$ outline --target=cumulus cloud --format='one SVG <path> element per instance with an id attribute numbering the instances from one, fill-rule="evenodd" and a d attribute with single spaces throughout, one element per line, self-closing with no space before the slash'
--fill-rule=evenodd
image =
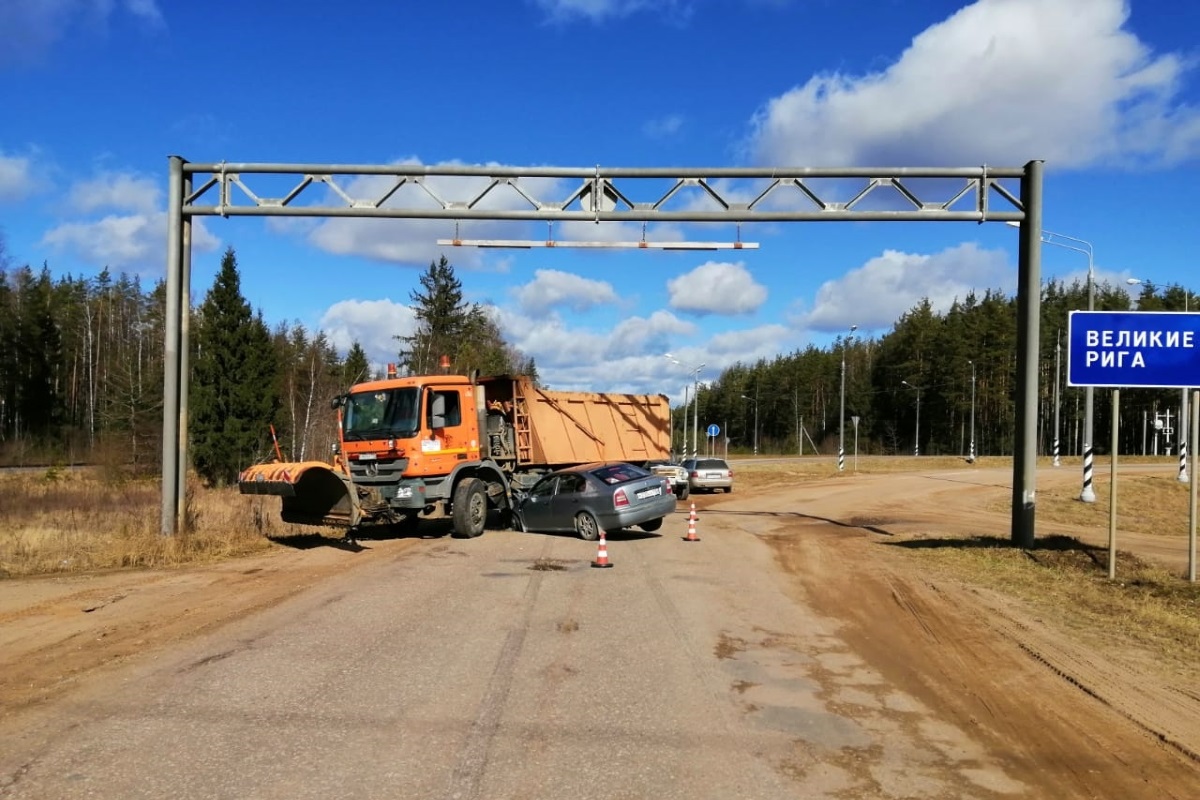
<path id="1" fill-rule="evenodd" d="M 611 284 L 556 270 L 537 270 L 534 280 L 513 290 L 513 294 L 523 310 L 534 313 L 538 311 L 556 307 L 564 307 L 580 313 L 597 305 L 615 303 L 618 298 Z"/>
<path id="2" fill-rule="evenodd" d="M 326 333 L 330 342 L 340 353 L 345 354 L 356 341 L 362 346 L 369 360 L 376 369 L 387 363 L 396 361 L 401 344 L 394 337 L 411 335 L 416 329 L 416 319 L 413 309 L 409 306 L 386 299 L 376 300 L 349 300 L 336 303 L 328 308 L 320 320 L 320 329 Z"/>
<path id="3" fill-rule="evenodd" d="M 165 210 L 151 213 L 106 216 L 98 220 L 62 223 L 43 234 L 42 243 L 60 251 L 67 252 L 96 267 L 106 267 L 137 272 L 163 273 L 165 265 L 167 218 Z M 220 240 L 208 232 L 201 219 L 196 219 L 192 227 L 192 244 L 195 251 L 215 251 L 220 245 Z"/>
<path id="4" fill-rule="evenodd" d="M 150 214 L 163 207 L 163 192 L 157 180 L 128 173 L 107 172 L 73 185 L 68 193 L 68 203 L 74 211 L 87 214 L 103 210 L 129 211 L 141 214 Z"/>
<path id="5" fill-rule="evenodd" d="M 671 308 L 703 315 L 708 314 L 733 315 L 751 314 L 758 309 L 767 298 L 767 288 L 756 282 L 742 263 L 714 262 L 710 261 L 679 277 L 668 281 Z"/>
<path id="6" fill-rule="evenodd" d="M 888 250 L 834 281 L 828 281 L 819 288 L 812 311 L 797 321 L 810 329 L 825 331 L 841 331 L 854 323 L 867 330 L 888 328 L 904 313 L 927 297 L 937 312 L 946 312 L 956 299 L 960 301 L 973 291 L 980 296 L 988 287 L 1010 294 L 1016 287 L 1016 271 L 1003 250 L 983 250 L 973 243 L 966 243 L 931 255 L 906 253 Z"/>
<path id="7" fill-rule="evenodd" d="M 32 194 L 36 189 L 36 181 L 33 175 L 33 164 L 32 159 L 26 156 L 10 156 L 0 152 L 0 202 L 20 201 Z"/>
<path id="8" fill-rule="evenodd" d="M 156 0 L 89 0 L 6 0 L 0 4 L 0 30 L 5 32 L 4 47 L 0 49 L 0 65 L 35 61 L 41 58 L 61 39 L 65 39 L 74 28 L 83 28 L 94 31 L 106 25 L 115 12 L 119 11 L 150 27 L 161 28 L 165 21 Z"/>
<path id="9" fill-rule="evenodd" d="M 979 0 L 914 37 L 910 47 L 886 70 L 862 75 L 822 74 L 768 102 L 755 117 L 749 147 L 753 158 L 762 163 L 831 166 L 1022 164 L 1032 159 L 1045 159 L 1050 166 L 1077 168 L 1097 164 L 1165 166 L 1200 155 L 1200 110 L 1179 99 L 1189 63 L 1177 53 L 1156 54 L 1125 27 L 1130 10 L 1123 0 Z"/>

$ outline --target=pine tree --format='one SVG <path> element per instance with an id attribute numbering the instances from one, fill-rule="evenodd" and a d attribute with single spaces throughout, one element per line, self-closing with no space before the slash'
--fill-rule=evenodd
<path id="1" fill-rule="evenodd" d="M 224 254 L 219 273 L 199 309 L 191 397 L 191 420 L 192 450 L 195 468 L 204 480 L 217 485 L 232 482 L 240 469 L 270 453 L 269 430 L 279 406 L 277 387 L 278 367 L 270 333 L 260 313 L 252 315 L 250 306 L 241 294 L 236 256 L 231 246 Z"/>
<path id="2" fill-rule="evenodd" d="M 441 355 L 452 356 L 462 335 L 470 309 L 463 301 L 462 286 L 448 260 L 443 255 L 438 262 L 433 262 L 419 280 L 424 291 L 413 290 L 410 294 L 417 320 L 417 327 L 412 335 L 398 337 L 404 345 L 399 354 L 400 362 L 409 374 L 431 374 L 435 372 Z"/>
<path id="3" fill-rule="evenodd" d="M 342 388 L 346 389 L 355 384 L 370 379 L 370 365 L 366 354 L 359 341 L 354 341 L 342 366 Z"/>

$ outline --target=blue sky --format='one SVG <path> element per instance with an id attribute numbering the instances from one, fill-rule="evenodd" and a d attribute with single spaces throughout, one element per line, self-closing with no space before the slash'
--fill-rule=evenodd
<path id="1" fill-rule="evenodd" d="M 1098 279 L 1122 284 L 1131 276 L 1194 289 L 1200 230 L 1192 197 L 1200 169 L 1200 4 L 1157 0 L 912 0 L 521 0 L 426 3 L 113 0 L 0 0 L 0 221 L 11 264 L 49 265 L 55 274 L 94 275 L 106 266 L 151 280 L 164 275 L 167 155 L 203 162 L 390 163 L 637 167 L 799 166 L 1020 166 L 1033 159 L 1046 160 L 1044 228 L 1091 242 Z M 851 326 L 879 334 L 924 296 L 941 311 L 973 289 L 1016 289 L 1016 231 L 997 223 L 796 223 L 742 226 L 741 239 L 760 243 L 759 250 L 675 252 L 440 248 L 435 240 L 453 236 L 452 222 L 205 219 L 196 227 L 192 290 L 197 303 L 211 283 L 225 245 L 237 249 L 246 297 L 273 323 L 286 320 L 325 330 L 342 350 L 356 337 L 379 363 L 394 359 L 394 336 L 412 329 L 408 300 L 421 271 L 445 251 L 471 300 L 488 305 L 510 340 L 537 359 L 542 376 L 553 388 L 665 392 L 679 402 L 691 367 L 703 363 L 702 382 L 732 364 L 828 343 Z M 1045 245 L 1042 276 L 1070 281 L 1086 276 L 1086 256 Z M 733 227 L 651 227 L 651 239 L 732 240 Z M 542 238 L 545 228 L 511 224 L 480 229 L 497 238 Z M 555 238 L 629 239 L 628 231 L 556 229 Z"/>

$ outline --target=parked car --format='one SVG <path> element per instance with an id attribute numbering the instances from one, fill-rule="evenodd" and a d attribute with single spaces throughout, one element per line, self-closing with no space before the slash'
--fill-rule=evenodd
<path id="1" fill-rule="evenodd" d="M 687 471 L 680 465 L 667 460 L 655 460 L 646 463 L 647 468 L 655 474 L 670 479 L 672 483 L 672 489 L 678 499 L 684 500 L 688 498 L 690 490 Z"/>
<path id="2" fill-rule="evenodd" d="M 733 471 L 725 460 L 717 458 L 699 458 L 685 460 L 682 465 L 688 474 L 688 482 L 692 491 L 714 491 L 721 488 L 726 492 L 732 492 L 733 486 Z"/>
<path id="3" fill-rule="evenodd" d="M 518 498 L 514 510 L 514 524 L 520 531 L 575 531 L 583 540 L 598 540 L 600 531 L 611 531 L 636 525 L 645 531 L 652 532 L 661 528 L 664 518 L 675 511 L 676 499 L 669 480 L 634 465 L 621 462 L 595 462 L 548 473 Z"/>

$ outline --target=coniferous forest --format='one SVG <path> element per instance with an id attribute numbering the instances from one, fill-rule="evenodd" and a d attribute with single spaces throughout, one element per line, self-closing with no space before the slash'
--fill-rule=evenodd
<path id="1" fill-rule="evenodd" d="M 686 427 L 690 450 L 698 405 L 702 452 L 707 424 L 720 424 L 732 452 L 782 454 L 836 452 L 844 357 L 847 455 L 854 440 L 853 417 L 857 417 L 858 454 L 967 455 L 973 430 L 976 455 L 1010 455 L 1015 442 L 1016 299 L 993 289 L 963 297 L 941 314 L 924 301 L 905 313 L 879 338 L 848 332 L 826 348 L 810 347 L 766 360 L 736 363 L 715 377 L 704 376 L 685 420 L 678 402 L 672 421 L 677 449 Z M 52 276 L 49 267 L 12 266 L 0 243 L 0 465 L 102 464 L 134 474 L 156 474 L 161 461 L 164 285 L 144 285 L 135 275 Z M 323 333 L 289 321 L 270 326 L 241 294 L 239 265 L 233 248 L 225 252 L 217 278 L 191 310 L 189 424 L 191 464 L 205 481 L 218 485 L 232 481 L 241 467 L 280 453 L 287 460 L 324 459 L 337 434 L 328 399 L 371 375 L 366 355 L 359 343 L 339 354 Z M 435 371 L 437 355 L 449 354 L 456 372 L 538 374 L 535 362 L 504 341 L 499 328 L 480 306 L 464 302 L 461 283 L 444 257 L 418 276 L 410 296 L 419 324 L 414 334 L 396 338 L 397 364 L 413 374 Z M 1039 453 L 1052 454 L 1057 343 L 1062 335 L 1058 407 L 1062 456 L 1079 455 L 1082 437 L 1084 390 L 1065 387 L 1067 312 L 1088 307 L 1086 285 L 1050 282 L 1043 289 L 1039 365 Z M 1128 390 L 1122 394 L 1122 451 L 1135 454 L 1148 450 L 1155 413 L 1178 413 L 1179 390 Z M 1140 310 L 1184 311 L 1192 295 L 1184 287 L 1143 284 L 1134 302 Z M 1132 301 L 1124 288 L 1099 283 L 1095 295 L 1096 310 L 1129 310 Z M 1109 393 L 1095 390 L 1096 450 L 1104 453 L 1111 421 Z M 1161 439 L 1158 452 L 1175 442 Z"/>

